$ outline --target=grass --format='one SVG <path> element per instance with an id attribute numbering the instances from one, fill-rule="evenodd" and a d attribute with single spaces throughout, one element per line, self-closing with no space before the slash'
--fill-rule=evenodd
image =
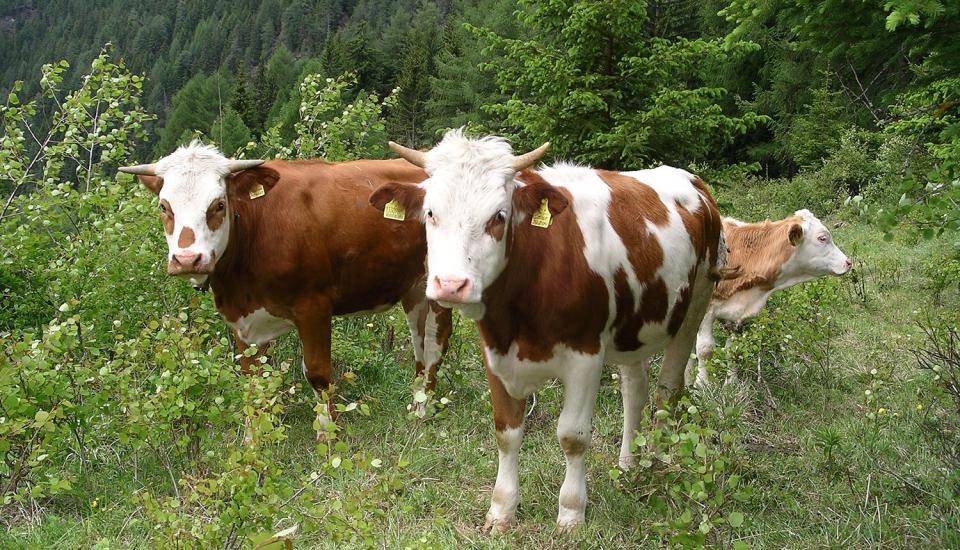
<path id="1" fill-rule="evenodd" d="M 707 398 L 737 401 L 743 405 L 741 468 L 754 493 L 741 507 L 748 520 L 737 536 L 754 548 L 862 547 L 879 548 L 940 548 L 960 546 L 960 500 L 952 494 L 943 465 L 919 427 L 918 395 L 930 386 L 907 350 L 923 342 L 915 322 L 936 314 L 955 318 L 960 302 L 955 289 L 943 293 L 941 306 L 934 306 L 921 272 L 911 267 L 943 246 L 942 242 L 884 243 L 870 226 L 852 222 L 835 231 L 836 241 L 860 262 L 860 272 L 867 277 L 861 292 L 850 279 L 840 283 L 841 299 L 825 307 L 837 328 L 825 360 L 781 361 L 775 358 L 765 365 L 741 366 L 741 382 Z M 652 525 L 662 520 L 642 499 L 609 478 L 608 471 L 616 465 L 621 417 L 617 382 L 607 373 L 600 394 L 589 461 L 587 524 L 570 534 L 557 533 L 554 523 L 564 462 L 554 431 L 563 393 L 556 383 L 541 390 L 530 415 L 521 453 L 521 502 L 516 529 L 501 536 L 480 533 L 496 473 L 496 451 L 488 397 L 475 331 L 465 319 L 458 322 L 453 346 L 441 373 L 438 393 L 453 399 L 449 407 L 433 418 L 418 421 L 407 414 L 412 368 L 402 317 L 394 310 L 379 320 L 393 326 L 398 336 L 395 350 L 380 350 L 380 332 L 366 330 L 366 319 L 339 319 L 336 357 L 341 369 L 349 367 L 358 377 L 340 389 L 344 399 L 368 403 L 372 416 L 348 415 L 341 421 L 350 447 L 383 459 L 384 470 L 397 472 L 398 489 L 378 494 L 372 476 L 322 478 L 313 485 L 306 481 L 321 465 L 313 443 L 311 394 L 298 375 L 290 376 L 299 396 L 285 411 L 289 437 L 278 452 L 283 472 L 306 498 L 293 500 L 276 523 L 279 528 L 322 513 L 335 501 L 378 499 L 371 504 L 385 513 L 369 527 L 379 546 L 582 548 L 636 547 L 660 544 Z M 148 548 L 150 529 L 130 495 L 145 488 L 173 493 L 171 477 L 157 462 L 121 463 L 104 447 L 95 467 L 68 497 L 55 500 L 0 532 L 0 548 L 65 547 Z M 296 547 L 334 547 L 322 531 L 304 527 L 296 537 Z M 294 338 L 285 339 L 277 355 L 292 359 L 299 353 Z M 771 302 L 771 317 L 790 314 L 783 301 L 792 290 Z M 864 393 L 879 376 L 885 384 L 868 405 Z M 864 416 L 880 406 L 887 412 L 877 421 Z M 825 437 L 834 441 L 829 459 L 822 443 Z M 808 319 L 787 319 L 800 331 Z M 341 335 L 359 335 L 350 342 Z"/>

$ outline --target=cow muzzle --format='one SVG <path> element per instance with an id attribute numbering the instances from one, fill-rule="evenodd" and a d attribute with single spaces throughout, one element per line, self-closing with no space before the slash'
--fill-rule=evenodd
<path id="1" fill-rule="evenodd" d="M 191 252 L 185 252 L 172 255 L 168 263 L 167 270 L 168 275 L 175 276 L 198 275 L 206 275 L 212 273 L 213 269 L 213 262 L 209 261 L 205 262 L 203 254 Z"/>
<path id="2" fill-rule="evenodd" d="M 468 303 L 472 284 L 469 278 L 456 276 L 436 276 L 431 279 L 431 285 L 428 293 L 428 297 L 437 301 L 455 304 L 460 303 Z"/>

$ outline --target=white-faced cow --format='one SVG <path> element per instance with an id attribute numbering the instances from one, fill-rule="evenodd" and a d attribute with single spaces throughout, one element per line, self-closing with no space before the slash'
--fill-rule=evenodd
<path id="1" fill-rule="evenodd" d="M 807 281 L 829 275 L 841 276 L 851 269 L 852 263 L 833 241 L 830 231 L 808 210 L 804 209 L 783 220 L 747 223 L 731 218 L 723 218 L 723 225 L 729 252 L 727 259 L 728 264 L 737 268 L 738 275 L 718 284 L 698 334 L 696 347 L 698 367 L 695 384 L 701 388 L 708 380 L 706 364 L 714 349 L 713 324 L 717 319 L 740 323 L 757 315 L 774 292 Z M 688 380 L 692 375 L 694 362 L 691 358 L 688 368 Z"/>
<path id="2" fill-rule="evenodd" d="M 213 147 L 192 143 L 153 164 L 120 168 L 124 172 L 137 174 L 145 186 L 158 195 L 159 212 L 169 249 L 167 273 L 189 279 L 195 286 L 208 283 L 214 294 L 216 307 L 233 328 L 240 350 L 256 343 L 262 354 L 272 340 L 296 328 L 303 344 L 303 372 L 316 392 L 325 391 L 333 380 L 331 369 L 331 316 L 383 310 L 401 300 L 413 338 L 417 374 L 425 376 L 429 388 L 433 387 L 436 369 L 446 349 L 451 330 L 450 311 L 426 300 L 424 295 L 425 247 L 424 229 L 418 220 L 395 221 L 376 214 L 367 203 L 370 191 L 387 182 L 420 182 L 427 174 L 404 160 L 353 162 L 229 160 Z M 240 359 L 243 371 L 250 371 L 257 357 Z M 333 418 L 335 412 L 327 401 L 327 412 Z M 321 427 L 329 421 L 321 415 Z"/>
<path id="3" fill-rule="evenodd" d="M 659 381 L 658 401 L 670 399 L 683 385 L 683 371 L 723 262 L 721 222 L 712 198 L 697 176 L 669 167 L 631 172 L 615 172 L 563 164 L 535 171 L 527 170 L 544 152 L 547 146 L 515 158 L 508 143 L 499 138 L 470 139 L 457 130 L 447 134 L 436 148 L 424 153 L 391 144 L 405 159 L 425 168 L 430 178 L 418 185 L 391 182 L 377 190 L 369 199 L 378 209 L 395 200 L 409 215 L 425 221 L 428 253 L 427 296 L 477 319 L 490 387 L 499 457 L 499 468 L 485 527 L 503 529 L 513 521 L 519 500 L 518 455 L 522 439 L 526 398 L 549 379 L 560 379 L 566 392 L 556 432 L 566 458 L 566 475 L 559 494 L 558 524 L 565 529 L 583 522 L 586 503 L 585 452 L 590 444 L 594 406 L 604 360 L 620 364 L 625 416 L 622 455 L 628 456 L 647 398 L 646 359 L 665 348 L 665 358 Z"/>

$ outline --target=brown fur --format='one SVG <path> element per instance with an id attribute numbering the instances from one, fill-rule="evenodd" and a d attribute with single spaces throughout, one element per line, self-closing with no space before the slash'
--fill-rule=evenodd
<path id="1" fill-rule="evenodd" d="M 174 221 L 175 219 L 174 214 L 169 204 L 165 199 L 161 199 L 160 203 L 163 207 L 160 214 L 163 227 L 166 234 L 169 235 L 173 232 L 175 225 Z"/>
<path id="2" fill-rule="evenodd" d="M 425 233 L 417 218 L 402 222 L 385 219 L 367 204 L 369 195 L 378 186 L 395 180 L 413 184 L 426 178 L 425 172 L 402 160 L 380 161 L 365 160 L 341 163 L 317 161 L 269 161 L 260 166 L 227 177 L 230 210 L 234 213 L 228 247 L 209 278 L 216 297 L 216 307 L 230 323 L 263 307 L 272 315 L 293 321 L 301 338 L 308 379 L 317 391 L 325 391 L 332 380 L 330 352 L 331 316 L 362 311 L 397 302 L 424 279 Z M 450 315 L 438 315 L 439 338 L 445 350 L 451 322 Z M 251 200 L 249 192 L 258 183 L 265 188 L 266 195 Z"/>
<path id="3" fill-rule="evenodd" d="M 757 287 L 769 290 L 773 288 L 782 266 L 795 253 L 795 247 L 791 242 L 791 232 L 795 235 L 798 230 L 802 232 L 802 218 L 793 216 L 782 220 L 740 225 L 733 224 L 725 220 L 723 224 L 728 250 L 727 265 L 739 269 L 739 276 L 719 282 L 713 296 L 713 300 L 726 300 L 735 293 Z"/>
<path id="4" fill-rule="evenodd" d="M 181 248 L 187 248 L 195 242 L 195 234 L 192 228 L 188 227 L 184 227 L 181 231 L 178 240 L 178 246 Z"/>
<path id="5" fill-rule="evenodd" d="M 539 207 L 541 196 L 547 196 L 552 211 L 557 208 L 550 228 L 534 227 L 527 221 L 511 226 L 506 234 L 509 260 L 504 271 L 484 292 L 483 301 L 486 306 L 486 316 L 477 324 L 485 345 L 504 355 L 513 342 L 518 342 L 521 360 L 543 361 L 551 358 L 554 345 L 561 342 L 575 350 L 592 354 L 599 352 L 599 336 L 607 319 L 607 292 L 601 277 L 590 271 L 583 253 L 584 241 L 574 214 L 563 211 L 571 199 L 565 190 L 551 186 L 534 172 L 526 171 L 517 176 L 528 185 L 514 193 L 514 206 L 531 212 Z M 519 199 L 516 194 L 528 189 Z"/>
<path id="6" fill-rule="evenodd" d="M 220 207 L 221 199 L 214 199 L 208 207 L 206 214 L 206 222 L 211 231 L 216 231 L 222 224 L 225 218 L 226 212 L 225 208 L 221 209 Z"/>

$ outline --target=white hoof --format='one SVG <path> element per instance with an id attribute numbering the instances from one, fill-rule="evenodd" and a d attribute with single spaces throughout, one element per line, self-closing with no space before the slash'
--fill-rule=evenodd
<path id="1" fill-rule="evenodd" d="M 491 511 L 486 514 L 486 520 L 482 530 L 485 533 L 491 533 L 495 532 L 500 533 L 505 533 L 511 529 L 515 521 L 515 517 L 512 515 L 498 515 Z"/>
<path id="2" fill-rule="evenodd" d="M 560 530 L 566 532 L 570 531 L 584 523 L 584 510 L 561 509 L 558 515 L 557 521 L 557 525 Z"/>

